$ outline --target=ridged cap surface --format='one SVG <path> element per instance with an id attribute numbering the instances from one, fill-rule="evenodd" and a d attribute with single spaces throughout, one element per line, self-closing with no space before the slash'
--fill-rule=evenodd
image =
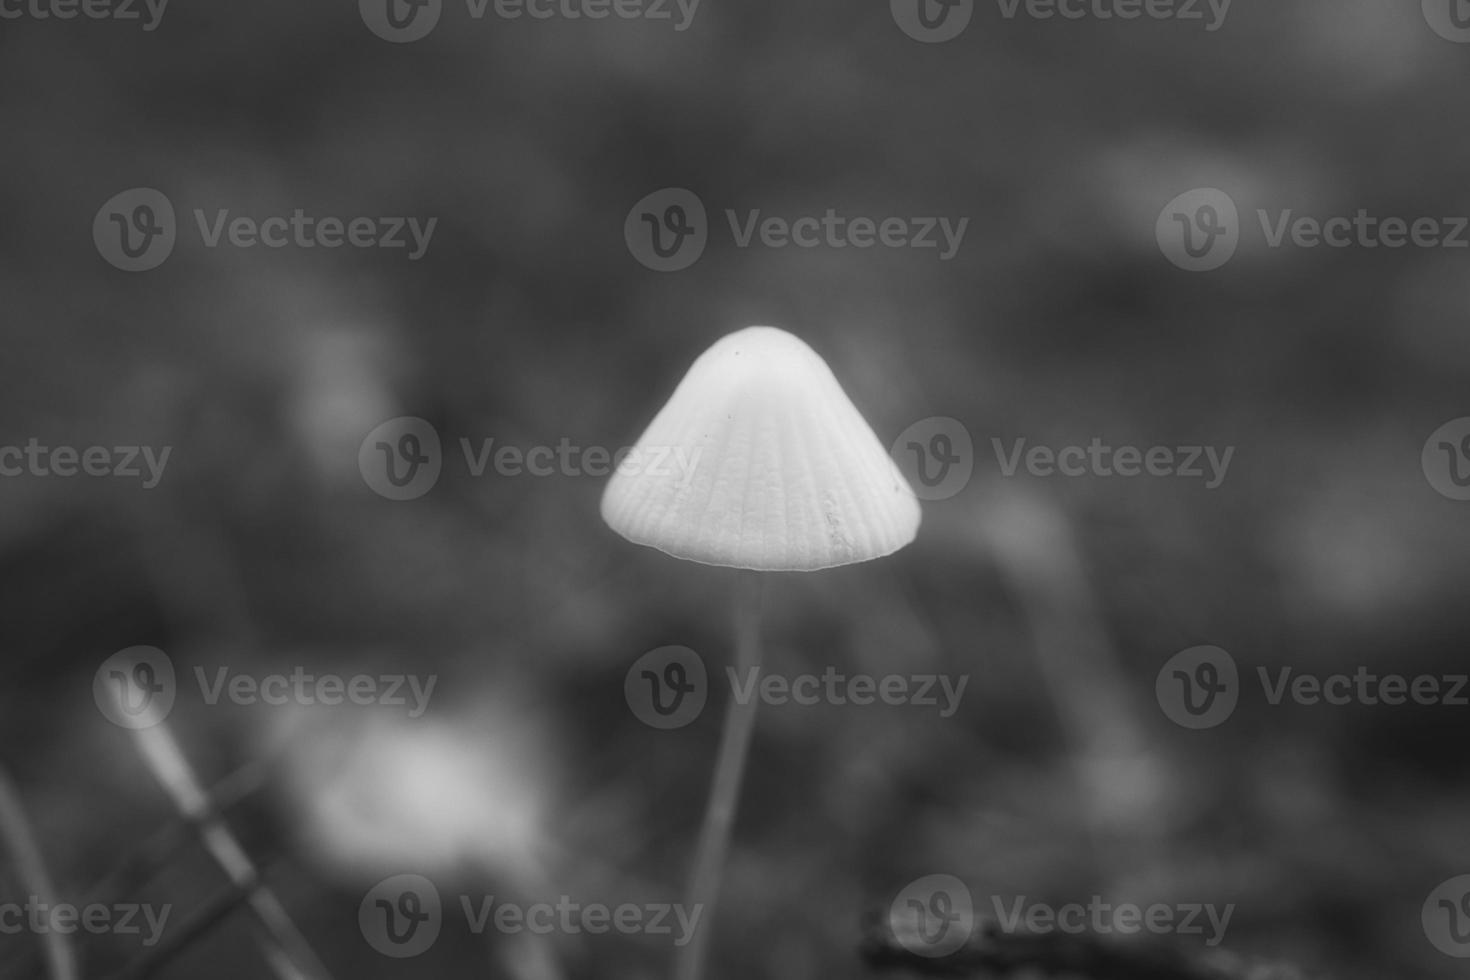
<path id="1" fill-rule="evenodd" d="M 921 519 L 919 500 L 821 357 L 799 338 L 777 328 L 756 326 L 725 336 L 698 358 L 607 486 L 600 510 L 607 525 L 631 541 L 700 563 L 763 570 L 813 570 L 869 560 L 890 554 L 913 540 Z"/>

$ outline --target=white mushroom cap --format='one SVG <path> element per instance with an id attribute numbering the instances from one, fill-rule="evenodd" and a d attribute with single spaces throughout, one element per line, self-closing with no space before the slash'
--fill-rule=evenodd
<path id="1" fill-rule="evenodd" d="M 893 553 L 913 540 L 921 519 L 919 500 L 821 357 L 799 338 L 773 327 L 755 326 L 725 336 L 699 357 L 607 485 L 600 509 L 606 524 L 628 539 L 695 562 L 762 570 L 813 570 L 869 560 Z"/>

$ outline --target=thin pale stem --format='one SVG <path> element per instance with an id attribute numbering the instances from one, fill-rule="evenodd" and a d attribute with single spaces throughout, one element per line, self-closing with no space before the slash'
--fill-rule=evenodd
<path id="1" fill-rule="evenodd" d="M 238 908 L 248 902 L 252 893 L 252 886 L 240 886 L 233 884 L 226 891 L 205 903 L 201 910 L 173 931 L 169 937 L 144 953 L 139 958 L 111 976 L 110 980 L 144 980 L 154 975 L 216 929 Z"/>
<path id="2" fill-rule="evenodd" d="M 219 814 L 167 726 L 163 722 L 133 732 L 146 764 L 172 799 L 177 810 L 194 825 L 207 851 L 239 890 L 247 895 L 246 905 L 257 923 L 261 950 L 279 980 L 311 980 L 330 976 L 273 891 L 261 882 L 261 876 L 250 857 Z"/>
<path id="3" fill-rule="evenodd" d="M 698 980 L 702 978 L 723 869 L 725 864 L 745 766 L 760 698 L 752 696 L 743 701 L 732 697 L 725 715 L 713 782 L 696 851 L 695 864 L 687 894 L 690 916 L 698 910 L 701 917 L 689 942 L 681 949 L 675 972 L 677 980 Z M 759 572 L 744 572 L 738 591 L 735 620 L 737 669 L 743 676 L 761 666 L 760 624 L 765 596 L 765 577 Z"/>
<path id="4" fill-rule="evenodd" d="M 0 766 L 0 834 L 12 856 L 22 883 L 29 896 L 34 896 L 41 907 L 53 907 L 56 901 L 56 893 L 17 790 L 5 769 Z M 67 936 L 57 929 L 44 929 L 41 934 L 48 974 L 54 980 L 74 980 L 78 976 L 76 959 Z"/>

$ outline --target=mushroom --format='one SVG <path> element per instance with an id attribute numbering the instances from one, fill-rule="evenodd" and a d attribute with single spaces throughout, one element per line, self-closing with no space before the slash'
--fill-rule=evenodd
<path id="1" fill-rule="evenodd" d="M 698 358 L 606 486 L 601 505 L 603 521 L 628 540 L 685 560 L 742 569 L 736 616 L 736 663 L 741 672 L 752 672 L 760 666 L 759 624 L 764 601 L 765 572 L 816 570 L 870 560 L 893 553 L 914 540 L 922 516 L 916 495 L 821 357 L 798 337 L 771 326 L 753 326 L 725 336 Z M 698 980 L 702 973 L 708 936 L 759 698 L 732 699 L 725 715 L 713 782 L 687 891 L 690 907 L 702 907 L 705 925 L 683 949 L 676 975 L 683 980 Z"/>

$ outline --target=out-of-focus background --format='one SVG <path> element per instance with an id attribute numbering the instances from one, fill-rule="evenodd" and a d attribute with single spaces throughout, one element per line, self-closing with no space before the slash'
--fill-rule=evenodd
<path id="1" fill-rule="evenodd" d="M 462 442 L 526 450 L 629 446 L 691 363 L 719 336 L 752 323 L 792 330 L 823 356 L 884 443 L 958 419 L 974 475 L 925 502 L 919 540 L 884 561 L 773 578 L 764 630 L 771 671 L 969 678 L 959 709 L 838 703 L 763 706 L 719 907 L 712 924 L 711 977 L 863 976 L 863 919 L 912 882 L 939 873 L 959 878 L 988 911 L 992 899 L 1234 907 L 1219 949 L 1312 976 L 1454 978 L 1470 948 L 1444 884 L 1470 871 L 1470 707 L 1271 701 L 1260 678 L 1358 672 L 1448 679 L 1467 670 L 1470 503 L 1458 498 L 1455 420 L 1470 416 L 1470 251 L 1454 246 L 1455 216 L 1470 215 L 1470 49 L 1458 0 L 1293 0 L 1189 7 L 1203 18 L 1099 16 L 1128 4 L 704 1 L 596 19 L 568 0 L 544 20 L 456 1 L 394 10 L 380 4 L 174 2 L 55 17 L 81 8 L 0 2 L 0 447 L 104 447 L 114 473 L 64 476 L 65 456 L 0 456 L 1 757 L 61 900 L 173 909 L 164 942 L 228 883 L 159 780 L 171 756 L 113 721 L 94 690 L 100 667 L 119 650 L 163 650 L 177 675 L 166 730 L 331 976 L 667 976 L 668 936 L 475 931 L 460 906 L 510 902 L 676 903 L 682 894 L 728 693 L 733 571 L 682 562 L 618 538 L 597 512 L 604 478 L 561 465 L 549 476 L 474 473 Z M 1218 486 L 1190 476 L 1005 473 L 1013 446 L 1207 447 L 1234 450 Z M 780 247 L 738 234 L 751 215 L 968 220 L 958 250 L 823 240 Z M 662 646 L 696 650 L 713 677 L 708 706 L 689 726 L 645 725 L 623 693 L 629 667 Z M 372 888 L 393 875 L 421 875 L 443 903 L 442 930 L 416 957 L 384 956 L 365 933 Z M 435 679 L 427 706 L 283 703 L 233 695 L 273 675 Z M 1238 667 L 1238 703 L 1228 719 L 1188 728 L 1171 717 L 1168 665 L 1181 651 L 1217 646 Z M 1448 242 L 1272 247 L 1271 226 L 1298 217 L 1432 218 Z M 272 975 L 249 910 L 237 908 L 151 975 Z M 377 426 L 421 418 L 442 443 L 438 481 L 410 501 L 370 479 Z M 660 223 L 678 187 L 703 208 L 704 252 L 661 272 L 638 242 L 642 201 Z M 232 243 L 229 221 L 371 218 L 359 245 Z M 70 937 L 87 977 L 113 975 L 154 947 L 105 930 Z M 43 976 L 35 930 L 0 933 L 0 977 Z M 1168 231 L 1221 229 L 1230 260 L 1207 272 Z M 25 902 L 27 878 L 8 851 L 0 902 Z M 1198 935 L 1159 938 L 1209 953 Z"/>

